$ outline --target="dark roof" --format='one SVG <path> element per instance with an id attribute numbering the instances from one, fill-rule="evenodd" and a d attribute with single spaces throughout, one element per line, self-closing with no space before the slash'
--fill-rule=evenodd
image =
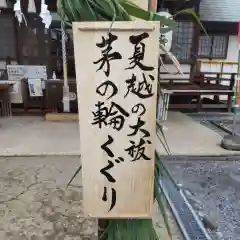
<path id="1" fill-rule="evenodd" d="M 240 22 L 240 0 L 202 0 L 200 4 L 200 18 L 202 21 L 223 22 Z"/>

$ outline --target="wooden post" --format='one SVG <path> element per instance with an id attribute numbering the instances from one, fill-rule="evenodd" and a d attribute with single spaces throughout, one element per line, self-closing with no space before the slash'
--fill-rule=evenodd
<path id="1" fill-rule="evenodd" d="M 149 0 L 149 6 L 148 6 L 150 11 L 156 12 L 157 10 L 157 0 Z"/>
<path id="2" fill-rule="evenodd" d="M 192 20 L 195 26 L 194 27 L 193 38 L 191 52 L 192 53 L 191 57 L 191 61 L 190 78 L 192 82 L 196 73 L 195 69 L 196 71 L 198 67 L 198 65 L 197 67 L 198 61 L 198 54 L 199 42 L 200 32 L 201 28 L 199 24 L 194 17 L 193 20 Z M 194 8 L 197 15 L 199 18 L 199 10 L 200 0 L 199 2 L 195 4 Z"/>

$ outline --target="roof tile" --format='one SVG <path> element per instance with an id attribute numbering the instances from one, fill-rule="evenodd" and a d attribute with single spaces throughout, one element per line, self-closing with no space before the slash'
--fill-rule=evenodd
<path id="1" fill-rule="evenodd" d="M 240 0 L 202 0 L 200 4 L 200 19 L 203 21 L 209 21 L 228 22 L 239 22 L 240 20 Z"/>

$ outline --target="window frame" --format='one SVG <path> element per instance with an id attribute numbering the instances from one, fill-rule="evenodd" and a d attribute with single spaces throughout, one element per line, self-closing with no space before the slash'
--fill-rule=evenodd
<path id="1" fill-rule="evenodd" d="M 212 38 L 211 41 L 210 51 L 208 56 L 199 54 L 200 41 L 200 37 L 203 36 L 207 36 L 203 33 L 201 33 L 199 37 L 199 41 L 198 54 L 198 58 L 205 59 L 227 59 L 228 50 L 229 44 L 229 35 L 218 33 L 211 33 L 207 35 Z M 224 50 L 224 56 L 214 56 L 212 55 L 213 51 L 213 45 L 215 36 L 216 37 L 220 37 L 218 36 L 225 37 L 226 39 L 226 46 Z"/>
<path id="2" fill-rule="evenodd" d="M 11 14 L 7 12 L 2 11 L 0 14 L 0 25 L 1 23 L 1 19 L 5 19 L 8 18 L 10 22 L 10 19 L 12 23 L 12 27 L 11 32 L 12 30 L 13 38 L 11 48 L 13 48 L 13 50 L 14 56 L 9 56 L 9 53 L 8 56 L 4 56 L 0 55 L 0 59 L 1 61 L 5 61 L 7 57 L 10 57 L 11 60 L 17 60 L 17 54 L 18 56 L 17 49 L 17 39 L 16 26 L 16 22 L 14 17 L 13 14 Z"/>
<path id="3" fill-rule="evenodd" d="M 175 56 L 179 62 L 179 63 L 184 64 L 191 64 L 192 60 L 192 53 L 194 37 L 195 29 L 195 22 L 190 18 L 180 18 L 175 20 L 178 22 L 186 22 L 192 24 L 192 36 L 190 50 L 190 54 L 188 59 L 178 59 L 174 52 L 173 52 L 174 36 L 174 32 L 173 34 L 173 38 L 172 45 L 170 51 Z M 171 63 L 172 63 L 171 60 L 164 57 L 165 58 L 164 63 L 168 64 Z"/>

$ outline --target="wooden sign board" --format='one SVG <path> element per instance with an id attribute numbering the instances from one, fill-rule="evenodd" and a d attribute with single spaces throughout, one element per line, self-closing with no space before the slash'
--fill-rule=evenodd
<path id="1" fill-rule="evenodd" d="M 151 218 L 152 214 L 153 200 L 156 123 L 157 71 L 158 67 L 159 39 L 159 23 L 155 22 L 135 21 L 131 22 L 115 22 L 109 34 L 110 22 L 95 22 L 73 23 L 75 60 L 77 81 L 80 127 L 80 145 L 82 166 L 83 190 L 83 198 L 84 211 L 89 217 L 106 218 Z"/>
<path id="2" fill-rule="evenodd" d="M 149 2 L 149 0 L 136 0 L 132 1 L 135 2 L 133 3 L 140 7 L 146 10 L 148 10 Z"/>

